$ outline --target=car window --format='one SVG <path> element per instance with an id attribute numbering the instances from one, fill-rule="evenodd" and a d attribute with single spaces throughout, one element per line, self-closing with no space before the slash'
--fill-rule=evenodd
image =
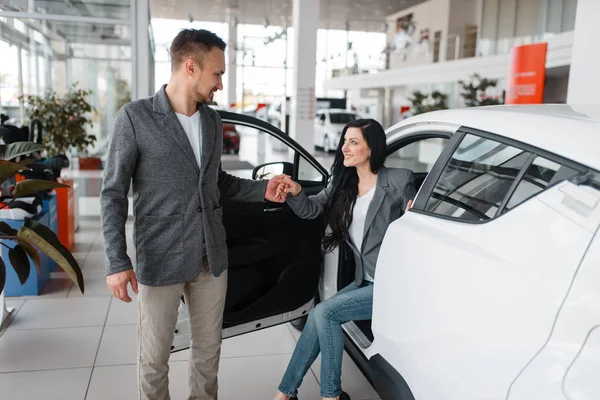
<path id="1" fill-rule="evenodd" d="M 300 182 L 323 182 L 325 177 L 325 176 L 304 158 L 305 157 L 299 156 L 298 176 L 297 180 Z"/>
<path id="2" fill-rule="evenodd" d="M 283 173 L 292 174 L 294 170 L 293 165 L 295 153 L 288 151 L 289 146 L 277 137 L 264 131 L 237 123 L 223 123 L 223 153 L 221 159 L 221 169 L 234 176 L 249 179 L 253 178 L 253 170 L 259 165 L 263 166 L 257 173 L 257 179 L 269 179 L 273 176 Z M 299 159 L 297 180 L 301 182 L 321 182 L 325 181 L 325 176 L 307 160 L 304 156 L 300 155 Z"/>
<path id="3" fill-rule="evenodd" d="M 388 155 L 385 162 L 385 166 L 391 168 L 406 168 L 411 170 L 416 173 L 429 173 L 447 143 L 448 139 L 444 138 L 427 138 L 418 140 L 400 148 Z"/>
<path id="4" fill-rule="evenodd" d="M 466 134 L 444 169 L 425 205 L 425 211 L 467 221 L 485 221 L 493 218 L 510 190 L 515 179 L 528 160 L 530 153 L 521 149 L 478 136 Z"/>
<path id="5" fill-rule="evenodd" d="M 329 114 L 330 122 L 333 124 L 344 124 L 344 125 L 358 119 L 357 115 L 356 114 L 348 113 L 331 113 Z"/>
<path id="6" fill-rule="evenodd" d="M 542 157 L 538 156 L 533 161 L 526 171 L 522 179 L 519 183 L 515 191 L 512 195 L 502 213 L 505 213 L 543 190 L 556 183 L 575 177 L 580 172 L 573 169 Z"/>
<path id="7" fill-rule="evenodd" d="M 223 123 L 223 145 L 221 161 L 221 168 L 230 174 L 243 178 L 252 179 L 252 172 L 255 167 L 266 163 L 285 162 L 293 162 L 293 154 L 287 151 L 288 147 L 285 143 L 273 135 L 266 133 L 259 129 L 245 126 L 238 123 Z"/>

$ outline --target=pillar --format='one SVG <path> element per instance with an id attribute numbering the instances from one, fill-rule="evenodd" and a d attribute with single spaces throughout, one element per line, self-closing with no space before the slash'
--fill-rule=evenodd
<path id="1" fill-rule="evenodd" d="M 597 103 L 596 97 L 600 90 L 600 80 L 598 77 L 598 71 L 600 71 L 600 52 L 592 49 L 598 49 L 598 41 L 596 35 L 593 33 L 597 31 L 598 19 L 600 12 L 600 1 L 596 0 L 579 0 L 577 6 L 571 63 L 567 99 L 567 103 L 574 105 Z"/>
<path id="2" fill-rule="evenodd" d="M 149 35 L 150 15 L 149 0 L 130 0 L 132 35 L 132 96 L 132 100 L 134 100 L 148 97 L 154 94 L 154 56 Z"/>
<path id="3" fill-rule="evenodd" d="M 237 90 L 237 67 L 236 69 L 237 61 L 237 22 L 238 10 L 229 8 L 227 11 L 228 35 L 227 56 L 227 86 L 225 87 L 226 97 L 226 106 L 234 108 L 237 100 L 236 96 Z"/>
<path id="4" fill-rule="evenodd" d="M 296 140 L 299 144 L 310 152 L 314 152 L 314 138 L 313 123 L 315 115 L 315 89 L 316 67 L 317 33 L 319 25 L 319 0 L 293 0 L 293 12 L 294 56 L 291 104 L 290 105 L 290 136 Z"/>

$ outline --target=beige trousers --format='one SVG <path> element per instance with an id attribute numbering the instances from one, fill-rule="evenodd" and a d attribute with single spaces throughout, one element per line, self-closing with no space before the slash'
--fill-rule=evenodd
<path id="1" fill-rule="evenodd" d="M 170 400 L 168 381 L 169 361 L 181 296 L 184 295 L 188 314 L 189 327 L 191 334 L 191 351 L 189 363 L 189 374 L 190 400 L 217 400 L 218 383 L 217 378 L 222 337 L 222 324 L 227 285 L 227 270 L 219 278 L 212 276 L 205 258 L 200 275 L 193 281 L 181 284 L 159 287 L 139 285 L 138 302 L 138 387 L 140 400 Z"/>

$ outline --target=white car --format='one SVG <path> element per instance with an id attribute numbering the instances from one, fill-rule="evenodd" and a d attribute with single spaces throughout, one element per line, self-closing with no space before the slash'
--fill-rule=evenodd
<path id="1" fill-rule="evenodd" d="M 387 130 L 388 156 L 386 165 L 410 168 L 416 173 L 418 192 L 411 210 L 389 226 L 380 251 L 375 278 L 373 320 L 345 323 L 346 349 L 383 399 L 452 400 L 515 399 L 600 399 L 600 234 L 600 120 L 568 106 L 501 106 L 432 112 L 407 119 Z M 345 247 L 321 257 L 319 235 L 322 220 L 299 220 L 287 206 L 223 202 L 231 263 L 224 326 L 224 338 L 291 321 L 298 329 L 316 301 L 330 297 L 353 280 L 353 258 Z M 250 126 L 276 136 L 297 152 L 294 163 L 274 162 L 256 168 L 253 177 L 283 172 L 291 174 L 310 194 L 320 191 L 327 182 L 327 172 L 293 140 L 261 121 L 221 111 L 223 121 Z M 182 306 L 173 351 L 189 347 L 188 319 Z"/>
<path id="2" fill-rule="evenodd" d="M 316 116 L 314 120 L 314 142 L 315 148 L 321 149 L 326 153 L 336 150 L 339 142 L 341 133 L 346 124 L 360 118 L 357 114 L 347 110 L 339 109 L 322 109 L 316 112 Z"/>

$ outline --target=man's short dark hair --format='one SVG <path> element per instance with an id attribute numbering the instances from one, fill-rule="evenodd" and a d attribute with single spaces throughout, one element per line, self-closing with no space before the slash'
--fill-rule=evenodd
<path id="1" fill-rule="evenodd" d="M 205 54 L 215 47 L 225 51 L 226 43 L 214 33 L 203 29 L 184 29 L 175 37 L 170 47 L 171 69 L 174 70 L 186 60 L 192 57 L 202 68 L 203 59 Z"/>

